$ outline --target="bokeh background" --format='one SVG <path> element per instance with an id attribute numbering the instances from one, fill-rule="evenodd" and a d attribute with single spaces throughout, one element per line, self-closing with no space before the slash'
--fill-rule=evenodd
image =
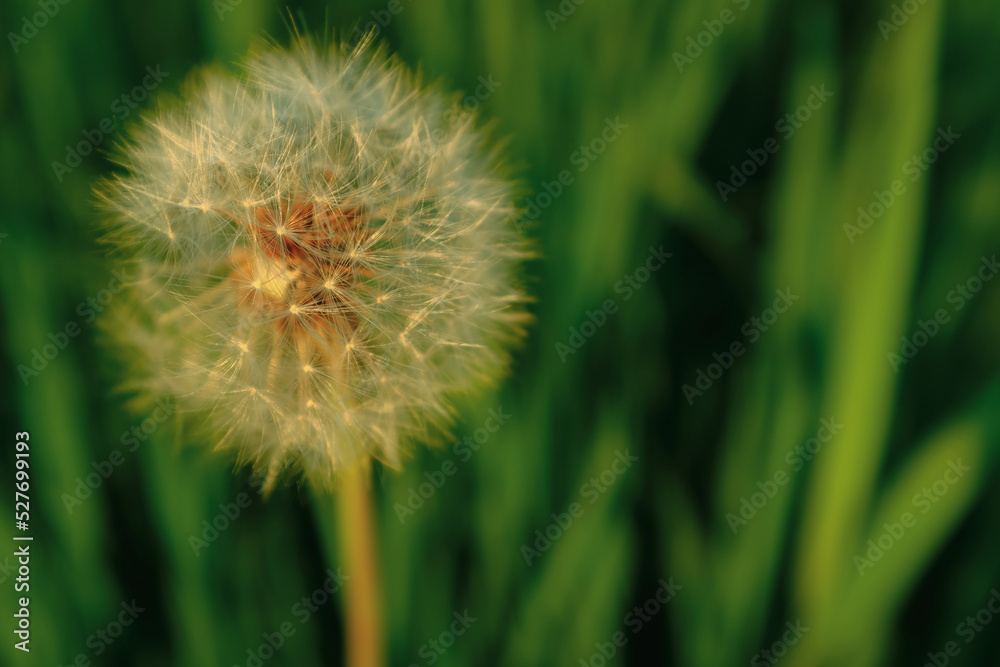
<path id="1" fill-rule="evenodd" d="M 159 424 L 118 389 L 126 372 L 90 317 L 109 297 L 117 264 L 98 243 L 93 181 L 115 168 L 109 155 L 140 107 L 147 67 L 167 73 L 151 93 L 176 92 L 191 68 L 210 61 L 236 62 L 262 34 L 287 43 L 290 27 L 350 39 L 370 28 L 407 62 L 478 113 L 505 148 L 541 259 L 527 267 L 537 320 L 503 388 L 463 404 L 454 439 L 475 438 L 495 408 L 510 416 L 477 449 L 418 449 L 402 471 L 375 468 L 375 493 L 388 656 L 390 665 L 798 665 L 992 665 L 1000 645 L 1000 545 L 997 458 L 1000 441 L 1000 286 L 988 269 L 1000 242 L 1000 5 L 980 0 L 877 2 L 510 0 L 504 2 L 424 0 L 283 4 L 258 0 L 153 3 L 106 0 L 3 1 L 0 5 L 0 165 L 0 329 L 2 434 L 0 552 L 4 665 L 342 665 L 344 626 L 342 590 L 307 614 L 301 604 L 339 567 L 335 500 L 290 483 L 264 501 L 244 471 L 186 440 L 172 419 Z M 18 430 L 31 433 L 31 654 L 13 649 L 13 441 Z M 23 370 L 71 324 L 79 329 L 36 375 Z M 296 630 L 276 651 L 259 649 L 286 622 Z M 114 621 L 132 601 L 144 611 L 118 633 Z M 459 636 L 447 637 L 455 613 L 477 619 Z M 95 145 L 74 167 L 66 153 L 82 141 Z M 659 269 L 644 271 L 652 250 L 671 254 Z M 240 497 L 250 500 L 231 521 L 218 517 Z M 454 473 L 419 499 L 450 461 Z M 793 305 L 771 312 L 780 289 Z"/>

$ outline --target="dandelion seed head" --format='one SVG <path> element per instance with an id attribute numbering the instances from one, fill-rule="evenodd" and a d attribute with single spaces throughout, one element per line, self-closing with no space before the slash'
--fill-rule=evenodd
<path id="1" fill-rule="evenodd" d="M 149 392 L 173 395 L 180 410 L 201 414 L 220 447 L 236 449 L 241 460 L 272 471 L 298 466 L 310 479 L 324 486 L 346 465 L 374 457 L 395 465 L 408 443 L 434 440 L 450 426 L 453 398 L 495 382 L 507 370 L 510 346 L 524 335 L 526 296 L 517 282 L 518 266 L 529 253 L 513 226 L 515 211 L 510 185 L 495 173 L 495 157 L 469 127 L 469 118 L 450 113 L 447 99 L 421 85 L 406 68 L 365 42 L 357 47 L 320 46 L 303 37 L 288 49 L 269 46 L 250 56 L 239 75 L 208 68 L 190 79 L 181 98 L 144 117 L 122 149 L 123 174 L 108 180 L 100 191 L 112 214 L 109 241 L 135 264 L 133 317 L 115 328 L 122 344 L 143 353 Z"/>

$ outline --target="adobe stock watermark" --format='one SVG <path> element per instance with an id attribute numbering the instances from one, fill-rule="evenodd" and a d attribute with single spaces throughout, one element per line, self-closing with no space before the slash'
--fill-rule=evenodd
<path id="1" fill-rule="evenodd" d="M 212 5 L 216 12 L 220 22 L 224 22 L 227 14 L 233 12 L 238 6 L 242 4 L 243 0 L 213 0 Z"/>
<path id="2" fill-rule="evenodd" d="M 454 619 L 447 628 L 435 637 L 430 639 L 419 648 L 418 655 L 424 660 L 424 664 L 428 666 L 435 664 L 455 643 L 457 638 L 462 636 L 478 619 L 470 615 L 467 608 L 461 615 L 457 611 L 452 614 Z M 407 667 L 420 667 L 419 663 L 412 663 Z"/>
<path id="3" fill-rule="evenodd" d="M 674 583 L 671 576 L 668 582 L 662 579 L 658 580 L 659 586 L 653 595 L 642 604 L 636 606 L 623 617 L 623 624 L 630 629 L 633 636 L 637 634 L 661 611 L 664 606 L 672 600 L 683 587 Z M 623 648 L 627 645 L 631 637 L 622 631 L 616 631 L 607 642 L 595 642 L 596 651 L 587 658 L 579 658 L 580 667 L 604 667 Z"/>
<path id="4" fill-rule="evenodd" d="M 837 433 L 843 428 L 843 424 L 838 424 L 834 417 L 820 419 L 820 425 L 815 436 L 808 439 L 803 445 L 799 445 L 787 452 L 784 458 L 785 463 L 790 467 L 789 471 L 780 468 L 774 472 L 770 479 L 758 480 L 756 486 L 759 490 L 751 494 L 749 500 L 744 495 L 740 499 L 739 515 L 731 512 L 726 514 L 726 520 L 734 535 L 751 520 L 776 496 L 780 488 L 788 484 L 793 474 L 802 470 Z"/>
<path id="5" fill-rule="evenodd" d="M 83 158 L 89 156 L 106 138 L 117 130 L 120 122 L 125 120 L 148 96 L 170 73 L 161 71 L 161 66 L 157 65 L 155 69 L 150 66 L 146 67 L 146 74 L 141 83 L 128 92 L 113 100 L 110 106 L 111 115 L 102 119 L 96 128 L 82 131 L 83 139 L 74 146 L 66 145 L 66 154 L 63 162 L 52 161 L 51 166 L 58 181 L 62 182 L 64 178 L 82 163 Z"/>
<path id="6" fill-rule="evenodd" d="M 372 10 L 369 12 L 373 19 L 362 26 L 356 27 L 352 35 L 352 45 L 357 45 L 369 32 L 376 37 L 390 24 L 395 16 L 403 12 L 406 5 L 400 0 L 389 0 L 384 9 Z M 408 4 L 411 0 L 406 0 Z"/>
<path id="7" fill-rule="evenodd" d="M 918 320 L 917 325 L 920 329 L 908 337 L 902 336 L 900 352 L 887 352 L 888 363 L 897 374 L 901 366 L 909 363 L 930 340 L 939 332 L 941 327 L 951 321 L 951 316 L 946 308 L 939 308 L 929 320 Z M 947 303 L 953 304 L 955 313 L 959 311 L 1000 271 L 1000 265 L 994 255 L 989 259 L 982 257 L 980 266 L 976 273 L 964 282 L 956 285 L 946 296 Z"/>
<path id="8" fill-rule="evenodd" d="M 114 449 L 105 460 L 92 462 L 93 472 L 84 477 L 76 477 L 76 485 L 72 493 L 63 493 L 61 499 L 70 515 L 104 483 L 118 467 L 124 463 L 126 457 L 122 450 Z M 139 424 L 122 433 L 120 441 L 126 453 L 133 453 L 144 442 L 173 414 L 174 407 L 167 399 L 161 399 L 151 414 Z"/>
<path id="9" fill-rule="evenodd" d="M 615 299 L 606 299 L 597 311 L 586 311 L 586 319 L 577 327 L 570 327 L 567 343 L 558 342 L 553 347 L 564 365 L 568 356 L 575 353 L 606 324 L 610 316 L 618 313 L 619 305 Z M 654 273 L 660 269 L 673 254 L 665 253 L 661 244 L 659 249 L 648 247 L 649 253 L 644 263 L 622 277 L 614 286 L 615 293 L 621 294 L 623 303 L 631 299 L 637 291 L 641 289 Z"/>
<path id="10" fill-rule="evenodd" d="M 534 548 L 526 543 L 522 545 L 520 551 L 529 567 L 571 528 L 574 521 L 584 515 L 586 507 L 579 502 L 571 502 L 566 511 L 560 514 L 551 513 L 552 523 L 542 529 L 535 529 Z M 598 475 L 581 485 L 579 495 L 587 500 L 587 506 L 591 506 L 623 476 L 639 458 L 630 454 L 627 448 L 623 453 L 617 449 L 612 464 Z"/>
<path id="11" fill-rule="evenodd" d="M 585 0 L 561 0 L 556 11 L 550 10 L 546 10 L 545 15 L 551 30 L 554 32 L 560 24 L 567 21 L 575 12 L 580 5 L 584 4 Z"/>
<path id="12" fill-rule="evenodd" d="M 877 22 L 877 26 L 882 34 L 884 41 L 888 41 L 890 35 L 894 32 L 898 32 L 908 21 L 928 0 L 904 0 L 902 3 L 890 5 L 892 10 L 889 15 L 888 19 L 881 19 Z"/>
<path id="13" fill-rule="evenodd" d="M 10 561 L 10 555 L 4 557 L 3 563 L 0 566 L 0 584 L 4 583 L 14 574 L 18 573 L 18 568 L 17 564 Z"/>
<path id="14" fill-rule="evenodd" d="M 875 538 L 868 540 L 866 544 L 868 548 L 863 555 L 854 555 L 853 560 L 860 576 L 862 576 L 904 537 L 908 529 L 912 529 L 917 524 L 917 517 L 911 512 L 905 512 L 899 516 L 899 522 L 883 523 L 883 531 Z M 911 503 L 915 509 L 919 509 L 921 515 L 926 515 L 949 491 L 952 486 L 958 483 L 971 468 L 962 464 L 960 457 L 956 460 L 949 460 L 941 478 L 923 488 L 911 498 Z"/>
<path id="15" fill-rule="evenodd" d="M 966 645 L 970 644 L 992 621 L 996 615 L 1000 614 L 1000 591 L 995 588 L 990 590 L 991 595 L 986 603 L 974 616 L 968 616 L 956 626 L 955 633 L 964 639 Z M 951 662 L 951 658 L 957 657 L 961 652 L 961 647 L 956 641 L 948 641 L 940 652 L 927 652 L 928 661 L 924 663 L 923 667 L 947 667 Z"/>
<path id="16" fill-rule="evenodd" d="M 449 458 L 442 463 L 439 470 L 423 472 L 427 481 L 409 489 L 405 506 L 398 502 L 394 504 L 394 509 L 401 524 L 405 524 L 406 520 L 412 516 L 425 505 L 458 469 L 456 462 Z M 473 453 L 478 452 L 512 415 L 503 412 L 502 405 L 495 410 L 491 409 L 482 426 L 452 445 L 452 452 L 462 464 L 472 459 Z"/>
<path id="17" fill-rule="evenodd" d="M 219 512 L 209 520 L 203 520 L 200 536 L 194 534 L 188 535 L 188 541 L 196 557 L 212 543 L 236 521 L 245 509 L 253 503 L 253 498 L 248 492 L 239 492 L 233 502 L 218 504 Z M 255 473 L 249 476 L 248 483 L 258 496 L 262 494 L 264 478 Z"/>
<path id="18" fill-rule="evenodd" d="M 682 391 L 689 405 L 693 405 L 695 397 L 699 397 L 711 388 L 715 381 L 721 378 L 724 373 L 734 365 L 736 358 L 743 355 L 747 348 L 740 339 L 732 342 L 722 354 L 713 353 L 714 362 L 709 364 L 706 369 L 698 368 L 694 385 L 686 384 L 682 385 Z M 765 309 L 759 316 L 752 317 L 742 325 L 740 332 L 749 339 L 747 345 L 753 345 L 778 319 L 780 314 L 787 312 L 800 297 L 791 293 L 790 287 L 783 290 L 779 289 L 775 291 L 777 297 L 770 308 Z"/>
<path id="19" fill-rule="evenodd" d="M 787 654 L 789 648 L 797 644 L 810 629 L 802 625 L 801 619 L 797 619 L 793 625 L 789 620 L 785 625 L 786 629 L 779 640 L 775 641 L 769 648 L 761 650 L 750 659 L 751 667 L 765 667 L 776 664 L 780 659 Z"/>
<path id="20" fill-rule="evenodd" d="M 62 7 L 69 4 L 70 0 L 40 0 L 36 3 L 40 11 L 35 12 L 29 16 L 22 17 L 20 29 L 17 33 L 9 32 L 7 36 L 15 55 L 24 46 L 59 13 Z"/>
<path id="21" fill-rule="evenodd" d="M 844 223 L 843 228 L 849 241 L 853 245 L 856 237 L 864 234 L 895 203 L 896 199 L 906 193 L 908 189 L 906 183 L 900 179 L 896 179 L 890 185 L 889 189 L 884 191 L 873 191 L 874 200 L 865 207 L 858 207 L 857 224 Z M 938 159 L 941 154 L 947 151 L 961 135 L 953 132 L 951 126 L 946 129 L 938 128 L 937 137 L 930 146 L 919 154 L 913 156 L 903 164 L 902 170 L 911 183 L 918 181 L 923 175 Z"/>
<path id="22" fill-rule="evenodd" d="M 290 613 L 298 622 L 299 627 L 306 624 L 343 586 L 349 576 L 342 573 L 338 566 L 336 573 L 330 569 L 326 570 L 326 580 L 308 595 L 303 597 L 291 607 Z M 243 664 L 247 667 L 261 667 L 279 651 L 288 639 L 296 634 L 298 628 L 290 619 L 280 623 L 276 631 L 262 633 L 263 642 L 246 650 L 247 659 Z"/>
<path id="23" fill-rule="evenodd" d="M 686 48 L 683 54 L 676 50 L 672 56 L 679 73 L 683 73 L 685 67 L 692 65 L 703 53 L 705 49 L 709 48 L 724 31 L 727 26 L 735 22 L 738 14 L 728 8 L 721 11 L 718 18 L 701 21 L 706 29 L 697 33 L 694 37 L 687 35 Z M 730 0 L 739 7 L 740 12 L 746 11 L 750 5 L 750 0 Z"/>
<path id="24" fill-rule="evenodd" d="M 25 386 L 29 385 L 31 379 L 39 376 L 59 355 L 68 345 L 70 341 L 83 331 L 77 320 L 70 320 L 59 331 L 47 333 L 48 342 L 42 345 L 40 349 L 32 348 L 30 365 L 18 364 L 17 370 Z M 127 281 L 125 274 L 118 270 L 113 270 L 111 279 L 106 288 L 102 289 L 93 297 L 89 297 L 78 304 L 75 312 L 82 317 L 84 324 L 90 324 L 111 302 L 116 294 L 120 293 Z"/>
<path id="25" fill-rule="evenodd" d="M 92 650 L 94 658 L 100 657 L 123 633 L 125 628 L 131 625 L 145 609 L 138 606 L 134 598 L 131 603 L 121 602 L 121 609 L 116 618 L 110 622 L 103 628 L 97 630 L 87 638 L 85 645 Z M 91 663 L 90 655 L 86 653 L 80 653 L 65 667 L 90 667 Z"/>
<path id="26" fill-rule="evenodd" d="M 449 107 L 447 111 L 441 116 L 442 123 L 430 132 L 432 142 L 439 144 L 447 140 L 449 135 L 449 129 L 455 119 L 460 117 L 464 114 L 472 113 L 478 109 L 480 105 L 491 97 L 497 88 L 503 86 L 502 82 L 496 80 L 492 74 L 484 76 L 480 75 L 477 79 L 478 84 L 474 91 Z"/>
<path id="27" fill-rule="evenodd" d="M 554 181 L 542 181 L 535 196 L 526 197 L 523 215 L 515 222 L 516 229 L 523 234 L 525 225 L 538 219 L 542 212 L 550 207 L 555 200 L 560 197 L 566 188 L 574 183 L 576 178 L 570 170 L 561 170 Z M 610 117 L 605 117 L 605 126 L 598 135 L 585 144 L 581 144 L 569 157 L 570 163 L 576 167 L 577 173 L 582 173 L 617 140 L 629 125 L 620 121 L 620 116 L 616 116 L 613 121 Z M 539 192 L 542 188 L 546 192 Z"/>
<path id="28" fill-rule="evenodd" d="M 769 137 L 758 149 L 747 149 L 746 154 L 750 157 L 739 165 L 733 164 L 730 169 L 730 177 L 728 181 L 716 181 L 717 190 L 723 202 L 727 202 L 729 197 L 734 194 L 761 168 L 766 164 L 771 156 L 780 150 L 781 145 L 776 137 Z M 824 83 L 817 90 L 816 86 L 810 86 L 810 94 L 804 103 L 775 122 L 774 127 L 785 141 L 790 140 L 799 129 L 812 118 L 813 113 L 821 109 L 825 103 L 834 93 L 827 90 Z"/>

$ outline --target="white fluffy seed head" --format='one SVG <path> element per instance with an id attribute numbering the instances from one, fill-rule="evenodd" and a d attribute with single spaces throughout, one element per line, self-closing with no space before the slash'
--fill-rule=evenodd
<path id="1" fill-rule="evenodd" d="M 134 305 L 112 325 L 122 344 L 141 351 L 144 386 L 153 393 L 172 395 L 180 409 L 201 414 L 220 446 L 238 449 L 241 459 L 271 473 L 297 464 L 313 482 L 325 486 L 344 466 L 375 457 L 396 465 L 407 442 L 436 440 L 452 422 L 451 398 L 497 380 L 509 363 L 508 347 L 524 335 L 526 296 L 517 284 L 518 264 L 529 255 L 514 227 L 511 186 L 499 177 L 468 115 L 454 113 L 440 94 L 422 88 L 411 72 L 370 45 L 322 47 L 301 38 L 289 51 L 269 46 L 247 59 L 240 77 L 209 68 L 189 80 L 183 98 L 145 117 L 121 151 L 125 173 L 104 183 L 100 191 L 113 215 L 109 239 L 135 266 Z"/>

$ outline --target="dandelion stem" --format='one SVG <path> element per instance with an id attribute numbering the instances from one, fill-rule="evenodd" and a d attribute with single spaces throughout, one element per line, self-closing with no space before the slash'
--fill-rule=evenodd
<path id="1" fill-rule="evenodd" d="M 346 664 L 356 667 L 383 667 L 385 663 L 382 621 L 382 595 L 379 577 L 379 563 L 375 534 L 376 526 L 367 466 L 358 465 L 343 475 L 339 492 L 338 512 L 339 546 L 344 569 L 350 578 L 345 588 L 346 636 Z"/>

